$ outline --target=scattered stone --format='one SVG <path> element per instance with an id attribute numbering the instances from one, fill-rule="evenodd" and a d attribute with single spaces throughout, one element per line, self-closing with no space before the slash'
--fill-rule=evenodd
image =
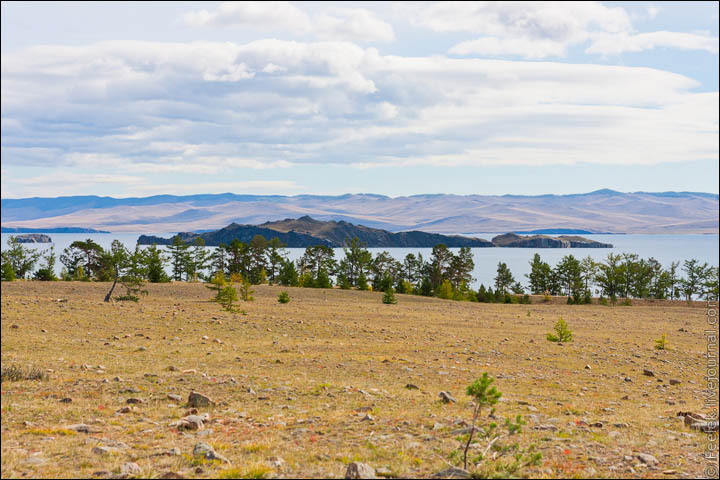
<path id="1" fill-rule="evenodd" d="M 590 370 L 591 368 L 591 366 L 589 365 L 585 365 L 584 369 Z"/>
<path id="2" fill-rule="evenodd" d="M 376 477 L 374 468 L 364 463 L 357 462 L 353 462 L 348 465 L 345 475 L 345 479 L 374 479 L 378 477 Z"/>
<path id="3" fill-rule="evenodd" d="M 86 424 L 72 424 L 74 425 L 69 425 L 63 428 L 74 431 L 80 433 L 98 433 L 99 431 Z"/>
<path id="4" fill-rule="evenodd" d="M 193 451 L 193 455 L 202 457 L 208 460 L 218 460 L 229 463 L 229 461 L 223 456 L 215 452 L 213 448 L 208 444 L 204 442 L 198 442 L 194 447 Z"/>
<path id="5" fill-rule="evenodd" d="M 366 414 L 362 419 L 362 421 L 373 421 L 374 419 L 370 414 Z"/>
<path id="6" fill-rule="evenodd" d="M 39 456 L 32 456 L 28 458 L 22 462 L 27 465 L 34 466 L 38 466 L 43 465 L 48 462 L 47 461 L 47 460 Z"/>
<path id="7" fill-rule="evenodd" d="M 670 385 L 677 385 L 681 383 L 681 381 L 676 379 L 670 379 L 669 382 Z"/>
<path id="8" fill-rule="evenodd" d="M 92 453 L 104 456 L 113 454 L 118 452 L 117 448 L 105 446 L 97 446 L 92 449 Z"/>
<path id="9" fill-rule="evenodd" d="M 11 327 L 13 329 L 19 329 L 19 325 L 17 324 L 12 324 Z"/>
<path id="10" fill-rule="evenodd" d="M 171 371 L 179 371 L 179 368 L 175 366 L 172 366 L 172 365 L 166 368 L 168 369 L 166 370 Z"/>
<path id="11" fill-rule="evenodd" d="M 193 391 L 188 398 L 188 407 L 204 407 L 216 404 L 210 398 L 202 394 Z"/>
<path id="12" fill-rule="evenodd" d="M 462 469 L 454 467 L 452 467 L 445 470 L 438 472 L 432 476 L 433 478 L 448 479 L 467 479 L 471 478 L 470 473 Z"/>
<path id="13" fill-rule="evenodd" d="M 659 463 L 657 459 L 653 456 L 649 454 L 643 453 L 639 453 L 641 454 L 636 454 L 635 457 L 643 463 L 650 466 L 654 466 L 658 464 Z"/>
<path id="14" fill-rule="evenodd" d="M 72 403 L 73 399 L 69 397 L 65 397 L 60 400 L 60 403 Z"/>
<path id="15" fill-rule="evenodd" d="M 184 479 L 187 478 L 180 474 L 175 472 L 169 471 L 157 478 L 162 479 Z"/>
<path id="16" fill-rule="evenodd" d="M 438 396 L 439 396 L 441 400 L 445 403 L 455 403 L 458 401 L 449 393 L 444 391 L 440 391 Z"/>
<path id="17" fill-rule="evenodd" d="M 142 404 L 143 402 L 141 399 L 132 397 L 130 399 L 129 397 L 126 401 L 127 404 Z"/>
<path id="18" fill-rule="evenodd" d="M 138 464 L 131 462 L 127 462 L 122 465 L 120 471 L 121 474 L 130 476 L 134 475 L 138 475 L 142 473 L 142 471 Z"/>
<path id="19" fill-rule="evenodd" d="M 643 371 L 643 375 L 650 377 L 655 377 L 654 372 L 650 371 L 652 370 L 644 369 Z"/>
<path id="20" fill-rule="evenodd" d="M 162 453 L 162 455 L 167 456 L 179 456 L 181 455 L 181 451 L 178 447 L 174 447 Z"/>
<path id="21" fill-rule="evenodd" d="M 544 425 L 539 425 L 535 427 L 533 427 L 537 430 L 547 430 L 555 432 L 559 429 L 555 426 L 550 424 L 542 424 Z"/>
<path id="22" fill-rule="evenodd" d="M 385 478 L 393 478 L 396 476 L 389 468 L 385 467 L 380 467 L 376 470 L 376 474 L 378 477 Z"/>
<path id="23" fill-rule="evenodd" d="M 189 415 L 185 417 L 177 422 L 177 429 L 198 430 L 202 430 L 204 426 L 204 422 L 209 420 L 209 414 L 205 414 L 201 416 L 199 415 Z"/>
<path id="24" fill-rule="evenodd" d="M 132 412 L 132 408 L 128 406 L 124 406 L 126 407 L 123 407 L 118 410 L 117 409 L 117 413 L 123 414 L 130 413 Z"/>
<path id="25" fill-rule="evenodd" d="M 168 400 L 169 399 L 177 402 L 181 402 L 182 401 L 182 397 L 180 395 L 171 393 L 167 395 Z"/>
<path id="26" fill-rule="evenodd" d="M 419 388 L 418 386 L 410 383 L 406 384 L 405 388 L 411 390 L 418 390 Z"/>
<path id="27" fill-rule="evenodd" d="M 274 456 L 267 459 L 271 466 L 278 469 L 283 469 L 286 465 L 286 464 L 285 460 L 280 457 Z"/>

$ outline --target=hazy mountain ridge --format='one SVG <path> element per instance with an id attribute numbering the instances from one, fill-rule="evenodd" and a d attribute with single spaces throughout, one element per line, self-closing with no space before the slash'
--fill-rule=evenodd
<path id="1" fill-rule="evenodd" d="M 692 192 L 646 192 L 624 193 L 606 189 L 583 194 L 526 196 L 522 195 L 487 196 L 479 195 L 429 194 L 395 197 L 371 194 L 347 194 L 338 196 L 302 195 L 292 196 L 264 195 L 209 194 L 181 196 L 167 195 L 139 198 L 120 198 L 89 196 L 48 198 L 4 199 L 0 201 L 3 227 L 43 229 L 62 227 L 94 228 L 116 232 L 161 231 L 190 231 L 222 228 L 232 223 L 255 224 L 309 215 L 318 220 L 344 221 L 395 232 L 417 230 L 434 233 L 474 234 L 481 232 L 502 232 L 565 229 L 615 233 L 718 233 L 718 194 Z"/>

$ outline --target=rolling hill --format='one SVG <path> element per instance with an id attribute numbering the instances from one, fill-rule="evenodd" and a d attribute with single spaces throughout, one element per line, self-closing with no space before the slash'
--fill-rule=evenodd
<path id="1" fill-rule="evenodd" d="M 88 196 L 46 198 L 1 199 L 2 227 L 43 229 L 65 227 L 92 228 L 115 232 L 174 232 L 219 229 L 232 223 L 255 224 L 309 215 L 318 220 L 346 221 L 395 232 L 418 230 L 434 233 L 466 234 L 544 230 L 582 230 L 590 232 L 633 233 L 718 233 L 718 195 L 692 192 L 624 193 L 606 189 L 583 194 L 526 196 L 516 195 L 501 196 L 434 194 L 394 197 L 370 194 L 350 194 L 335 196 L 300 195 L 286 196 L 237 195 L 230 193 L 182 196 L 164 195 L 140 198 L 119 198 Z"/>

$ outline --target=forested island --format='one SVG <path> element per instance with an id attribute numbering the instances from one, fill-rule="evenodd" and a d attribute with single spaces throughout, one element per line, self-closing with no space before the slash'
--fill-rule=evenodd
<path id="1" fill-rule="evenodd" d="M 545 235 L 536 235 L 524 237 L 511 233 L 495 237 L 492 241 L 478 238 L 455 235 L 445 235 L 416 231 L 393 233 L 385 230 L 372 228 L 343 221 L 318 221 L 306 215 L 297 219 L 288 219 L 256 225 L 241 225 L 234 223 L 222 229 L 203 233 L 183 232 L 169 238 L 146 235 L 141 235 L 138 240 L 139 245 L 172 245 L 176 238 L 186 244 L 194 244 L 199 238 L 208 246 L 217 246 L 237 240 L 247 243 L 258 234 L 268 239 L 276 237 L 289 248 L 305 248 L 309 246 L 320 245 L 337 248 L 343 246 L 348 239 L 356 238 L 371 248 L 431 248 L 440 243 L 450 248 L 465 247 L 479 248 L 488 247 L 553 248 L 612 248 L 611 244 L 602 243 L 576 236 L 566 236 L 552 237 Z"/>

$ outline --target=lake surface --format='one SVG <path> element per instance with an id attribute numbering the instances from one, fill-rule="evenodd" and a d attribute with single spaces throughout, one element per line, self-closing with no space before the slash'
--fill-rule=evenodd
<path id="1" fill-rule="evenodd" d="M 512 272 L 516 280 L 527 286 L 526 274 L 530 271 L 529 263 L 535 253 L 539 253 L 542 259 L 553 266 L 565 255 L 571 254 L 578 258 L 583 258 L 589 255 L 597 261 L 603 260 L 609 253 L 635 253 L 644 258 L 654 257 L 666 268 L 674 261 L 682 261 L 693 258 L 717 267 L 719 263 L 719 235 L 643 235 L 637 234 L 617 235 L 587 234 L 583 237 L 615 245 L 613 249 L 568 249 L 500 248 L 472 248 L 475 265 L 473 287 L 477 288 L 480 284 L 493 285 L 498 262 L 505 262 Z M 53 241 L 58 259 L 57 272 L 63 267 L 58 258 L 63 250 L 76 240 L 91 239 L 107 249 L 114 239 L 120 240 L 128 249 L 133 249 L 140 233 L 110 233 L 108 234 L 49 234 Z M 431 256 L 432 248 L 369 248 L 373 254 L 386 250 L 396 259 L 402 261 L 408 253 L 421 254 L 426 262 Z M 304 248 L 288 248 L 288 258 L 295 260 L 302 256 Z M 23 244 L 29 248 L 43 250 L 48 248 L 50 244 Z M 471 235 L 490 240 L 496 234 L 489 233 L 480 233 Z M 6 249 L 8 239 L 12 234 L 2 233 L 2 248 Z M 344 257 L 342 249 L 338 247 L 335 254 L 337 260 Z M 170 238 L 174 233 L 161 232 L 151 234 Z M 460 249 L 450 249 L 456 252 Z"/>

